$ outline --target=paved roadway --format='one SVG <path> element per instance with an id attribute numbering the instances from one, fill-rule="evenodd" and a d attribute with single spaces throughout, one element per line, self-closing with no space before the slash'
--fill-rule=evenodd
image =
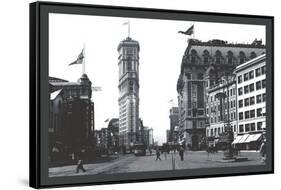
<path id="1" fill-rule="evenodd" d="M 205 151 L 186 151 L 184 155 L 184 161 L 180 161 L 178 153 L 173 153 L 167 154 L 166 160 L 164 154 L 161 154 L 161 161 L 155 161 L 156 155 L 139 156 L 137 157 L 133 155 L 123 155 L 113 161 L 101 163 L 84 165 L 86 172 L 84 173 L 80 171 L 80 173 L 76 174 L 76 166 L 68 166 L 52 168 L 49 169 L 49 177 L 61 176 L 84 175 L 90 175 L 104 173 L 120 173 L 133 172 L 150 171 L 171 170 L 173 169 L 172 164 L 172 157 L 175 161 L 175 170 L 182 169 L 205 168 L 220 167 L 239 166 L 256 165 L 260 165 L 265 164 L 260 160 L 258 152 L 241 152 L 240 155 L 242 157 L 247 157 L 249 161 L 233 162 L 227 162 L 223 160 L 223 152 L 208 155 Z"/>

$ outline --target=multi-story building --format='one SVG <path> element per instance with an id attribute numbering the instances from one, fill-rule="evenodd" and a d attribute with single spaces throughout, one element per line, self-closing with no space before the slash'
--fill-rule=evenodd
<path id="1" fill-rule="evenodd" d="M 233 143 L 235 145 L 241 148 L 252 149 L 257 149 L 259 146 L 259 140 L 266 131 L 266 120 L 265 116 L 266 112 L 266 54 L 263 54 L 245 63 L 238 66 L 237 67 L 234 72 L 235 72 L 237 79 L 237 88 L 238 128 L 237 130 L 238 134 Z"/>
<path id="2" fill-rule="evenodd" d="M 170 135 L 167 142 L 170 142 L 177 143 L 177 131 L 175 131 L 175 129 L 178 125 L 179 127 L 179 111 L 178 107 L 173 107 L 168 111 L 170 111 L 169 115 L 170 121 Z"/>
<path id="3" fill-rule="evenodd" d="M 86 147 L 94 147 L 94 104 L 91 100 L 92 91 L 91 88 L 91 82 L 88 78 L 86 74 L 83 74 L 81 78 L 76 82 L 70 82 L 62 79 L 51 77 L 49 78 L 50 100 L 50 104 L 49 135 L 49 145 L 51 158 L 55 153 L 53 155 L 53 151 L 60 153 L 62 157 L 65 156 L 63 159 L 67 159 L 66 157 L 71 154 L 75 156 L 80 154 L 80 151 Z"/>
<path id="4" fill-rule="evenodd" d="M 143 140 L 144 138 L 143 143 L 148 147 L 153 146 L 153 129 L 148 127 L 144 127 L 143 130 Z"/>
<path id="5" fill-rule="evenodd" d="M 166 142 L 169 143 L 170 141 L 169 142 L 170 139 L 171 134 L 170 136 L 171 132 L 170 130 L 166 130 Z"/>
<path id="6" fill-rule="evenodd" d="M 119 100 L 118 98 L 119 106 L 119 144 L 126 147 L 128 149 L 135 143 L 141 142 L 141 132 L 139 118 L 139 55 L 140 47 L 138 42 L 129 37 L 128 36 L 125 40 L 121 41 L 118 46 L 119 58 L 118 56 L 119 78 L 119 86 L 118 84 L 119 92 Z"/>
<path id="7" fill-rule="evenodd" d="M 207 146 L 225 147 L 227 145 L 222 140 L 227 130 L 227 125 L 229 121 L 231 129 L 235 137 L 237 133 L 237 105 L 236 107 L 237 97 L 235 75 L 232 74 L 227 76 L 222 77 L 220 81 L 215 85 L 206 88 L 206 108 L 205 112 L 207 117 L 206 128 Z"/>
<path id="8" fill-rule="evenodd" d="M 265 46 L 261 43 L 263 42 L 255 40 L 252 44 L 235 44 L 220 40 L 211 40 L 207 42 L 203 42 L 195 39 L 188 39 L 188 45 L 183 56 L 180 73 L 177 84 L 179 112 L 179 142 L 192 149 L 198 149 L 201 139 L 205 137 L 206 132 L 205 125 L 206 120 L 205 107 L 205 99 L 206 93 L 205 88 L 216 85 L 220 78 L 227 73 L 232 73 L 235 67 L 265 52 Z"/>
<path id="9" fill-rule="evenodd" d="M 107 127 L 108 131 L 108 147 L 110 151 L 115 152 L 119 150 L 119 119 L 117 118 L 112 118 L 109 122 Z"/>

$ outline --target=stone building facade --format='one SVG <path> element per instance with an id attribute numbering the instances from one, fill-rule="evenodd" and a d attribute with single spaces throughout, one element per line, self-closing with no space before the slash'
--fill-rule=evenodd
<path id="1" fill-rule="evenodd" d="M 228 73 L 232 73 L 235 67 L 255 57 L 265 53 L 265 46 L 261 43 L 263 42 L 255 40 L 252 44 L 235 44 L 220 40 L 212 40 L 205 42 L 200 41 L 196 39 L 189 39 L 187 47 L 183 56 L 180 71 L 180 73 L 177 84 L 178 97 L 179 113 L 179 142 L 189 148 L 195 150 L 200 148 L 200 143 L 203 138 L 205 138 L 206 130 L 205 124 L 206 120 L 205 106 L 206 102 L 206 88 L 216 85 L 221 77 Z"/>
<path id="2" fill-rule="evenodd" d="M 119 86 L 118 84 L 119 92 L 119 97 L 118 101 L 119 105 L 119 142 L 120 146 L 124 146 L 127 150 L 135 143 L 141 142 L 141 128 L 139 120 L 139 55 L 140 47 L 138 42 L 129 37 L 119 43 L 118 48 L 119 58 L 118 56 L 119 78 Z"/>
<path id="3" fill-rule="evenodd" d="M 85 73 L 77 82 L 71 82 L 61 79 L 53 77 L 49 78 L 50 99 L 49 120 L 49 147 L 51 158 L 53 154 L 53 159 L 66 159 L 71 154 L 75 156 L 81 154 L 81 151 L 85 152 L 85 150 L 90 148 L 94 148 L 94 104 L 91 100 L 92 93 L 91 86 L 91 82 Z"/>

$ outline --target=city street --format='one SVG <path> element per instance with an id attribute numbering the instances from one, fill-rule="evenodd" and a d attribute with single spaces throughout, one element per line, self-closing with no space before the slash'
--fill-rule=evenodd
<path id="1" fill-rule="evenodd" d="M 155 154 L 151 155 L 137 157 L 130 154 L 126 155 L 122 155 L 118 158 L 109 162 L 100 163 L 96 164 L 91 164 L 83 165 L 87 172 L 83 173 L 81 170 L 77 175 L 76 172 L 76 165 L 62 167 L 50 168 L 49 171 L 49 177 L 61 176 L 84 175 L 90 175 L 104 173 L 118 173 L 135 172 L 150 171 L 171 170 L 173 169 L 172 158 L 175 158 L 175 170 L 182 169 L 204 168 L 219 167 L 239 166 L 256 165 L 260 165 L 264 164 L 259 157 L 259 153 L 254 151 L 241 152 L 239 155 L 241 157 L 246 157 L 249 159 L 246 161 L 235 162 L 227 161 L 223 161 L 223 152 L 219 152 L 214 154 L 209 154 L 204 151 L 186 151 L 184 157 L 184 161 L 180 161 L 178 153 L 173 153 L 167 154 L 166 160 L 164 154 L 161 154 L 161 160 L 155 161 L 156 157 Z"/>

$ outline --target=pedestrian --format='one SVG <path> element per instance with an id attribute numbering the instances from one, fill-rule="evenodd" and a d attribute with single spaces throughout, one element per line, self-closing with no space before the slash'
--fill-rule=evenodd
<path id="1" fill-rule="evenodd" d="M 179 151 L 179 153 L 181 161 L 185 160 L 184 159 L 184 150 L 182 146 Z"/>
<path id="2" fill-rule="evenodd" d="M 150 155 L 152 155 L 152 151 L 153 150 L 149 149 Z"/>
<path id="3" fill-rule="evenodd" d="M 160 156 L 160 152 L 157 148 L 156 153 L 156 161 L 159 160 L 161 160 Z"/>
<path id="4" fill-rule="evenodd" d="M 86 172 L 85 168 L 83 166 L 83 160 L 79 159 L 77 163 L 76 172 L 77 173 L 79 173 L 80 168 L 83 172 Z"/>
<path id="5" fill-rule="evenodd" d="M 261 144 L 260 147 L 259 151 L 260 157 L 263 162 L 265 162 L 266 158 L 266 147 L 265 140 L 263 139 Z"/>

